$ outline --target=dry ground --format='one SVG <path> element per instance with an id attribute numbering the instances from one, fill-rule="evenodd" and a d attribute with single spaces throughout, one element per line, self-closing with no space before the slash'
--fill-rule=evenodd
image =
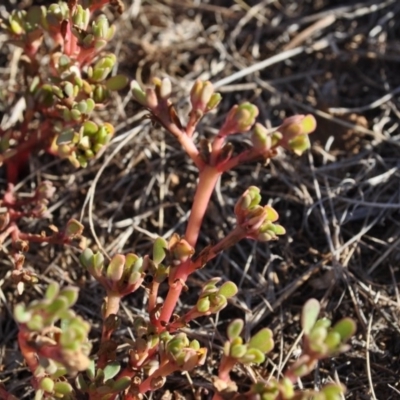
<path id="1" fill-rule="evenodd" d="M 200 126 L 200 135 L 212 135 L 230 106 L 247 98 L 260 108 L 260 120 L 274 127 L 287 115 L 313 112 L 318 118 L 318 130 L 312 136 L 313 150 L 299 158 L 282 154 L 268 165 L 244 165 L 223 177 L 210 207 L 201 236 L 202 246 L 226 234 L 233 225 L 232 210 L 236 199 L 248 185 L 260 185 L 263 195 L 279 212 L 288 235 L 274 244 L 243 243 L 220 257 L 192 278 L 182 309 L 194 301 L 202 281 L 216 275 L 235 281 L 241 289 L 235 301 L 217 319 L 211 318 L 192 325 L 192 335 L 214 350 L 212 359 L 189 379 L 184 375 L 175 375 L 166 387 L 189 398 L 198 387 L 210 387 L 226 323 L 233 315 L 246 318 L 247 332 L 267 326 L 274 330 L 276 346 L 266 365 L 253 371 L 263 376 L 284 369 L 287 358 L 293 359 L 298 349 L 294 344 L 300 332 L 299 315 L 303 303 L 311 296 L 321 300 L 325 314 L 334 320 L 351 315 L 357 322 L 358 330 L 348 353 L 319 365 L 314 375 L 303 381 L 305 387 L 317 387 L 328 380 L 339 380 L 348 387 L 347 399 L 400 399 L 399 253 L 400 161 L 400 3 L 396 0 L 353 1 L 335 0 L 235 0 L 206 1 L 184 0 L 150 1 L 132 0 L 124 15 L 116 20 L 119 28 L 112 46 L 120 61 L 119 71 L 147 84 L 152 76 L 171 76 L 183 116 L 188 107 L 184 100 L 192 82 L 198 77 L 213 81 L 224 97 L 219 113 L 210 117 Z M 30 173 L 19 186 L 20 192 L 28 192 L 33 182 L 42 179 L 52 180 L 58 189 L 52 208 L 54 225 L 62 226 L 69 217 L 83 218 L 87 235 L 95 242 L 93 234 L 109 254 L 120 251 L 146 254 L 155 234 L 183 233 L 195 187 L 195 170 L 172 137 L 147 122 L 126 91 L 101 116 L 117 125 L 118 133 L 106 154 L 86 169 L 76 171 L 66 162 L 43 155 L 31 158 Z M 100 326 L 99 309 L 103 292 L 81 269 L 76 250 L 47 247 L 30 250 L 26 265 L 39 273 L 40 283 L 19 297 L 8 278 L 11 264 L 5 256 L 0 262 L 1 315 L 0 334 L 0 378 L 12 392 L 21 398 L 33 398 L 27 388 L 29 376 L 18 353 L 15 337 L 18 331 L 9 311 L 16 302 L 29 301 L 41 294 L 50 280 L 80 285 L 81 291 L 77 312 L 93 321 L 92 335 L 95 348 Z M 121 314 L 123 325 L 117 337 L 121 344 L 127 336 L 132 318 L 143 311 L 143 291 L 126 298 Z M 2 37 L 0 84 L 3 92 L 10 74 L 11 50 Z M 239 380 L 245 387 L 249 382 L 249 371 L 240 368 L 235 371 Z M 44 228 L 31 223 L 32 232 Z M 209 398 L 204 391 L 200 398 Z"/>

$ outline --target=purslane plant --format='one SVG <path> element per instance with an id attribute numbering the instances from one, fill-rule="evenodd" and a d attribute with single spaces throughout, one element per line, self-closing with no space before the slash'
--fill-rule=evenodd
<path id="1" fill-rule="evenodd" d="M 277 211 L 269 205 L 263 205 L 259 187 L 251 186 L 238 199 L 234 208 L 236 226 L 219 241 L 199 250 L 198 239 L 203 219 L 215 187 L 222 174 L 244 163 L 270 160 L 283 149 L 300 155 L 311 146 L 308 135 L 317 127 L 313 115 L 298 115 L 285 119 L 279 127 L 270 130 L 257 122 L 258 108 L 247 102 L 232 107 L 213 139 L 194 135 L 203 116 L 217 109 L 222 96 L 215 92 L 211 82 L 195 81 L 190 93 L 191 108 L 185 120 L 180 117 L 171 99 L 172 85 L 169 79 L 154 79 L 154 87 L 142 89 L 136 81 L 131 84 L 133 99 L 148 111 L 151 118 L 176 138 L 199 171 L 195 195 L 185 233 L 182 237 L 175 233 L 167 240 L 160 237 L 154 241 L 152 254 L 117 254 L 107 261 L 101 253 L 85 248 L 80 257 L 81 266 L 104 288 L 106 294 L 102 308 L 102 327 L 97 354 L 92 354 L 88 336 L 91 325 L 72 310 L 78 298 L 77 289 L 50 284 L 42 300 L 15 306 L 14 315 L 19 328 L 18 343 L 32 377 L 35 400 L 56 398 L 75 399 L 85 396 L 91 400 L 142 399 L 149 392 L 162 389 L 169 375 L 175 372 L 189 372 L 206 362 L 208 350 L 204 343 L 190 337 L 186 329 L 193 320 L 219 313 L 238 292 L 235 283 L 215 277 L 204 283 L 194 304 L 183 311 L 176 306 L 187 286 L 188 278 L 225 250 L 245 239 L 267 242 L 285 234 L 285 229 L 279 224 Z M 23 48 L 25 56 L 26 108 L 22 124 L 1 131 L 1 162 L 7 163 L 9 183 L 16 180 L 21 164 L 39 143 L 52 153 L 67 158 L 76 166 L 84 166 L 102 150 L 113 134 L 113 128 L 109 123 L 96 124 L 91 117 L 92 112 L 110 99 L 110 91 L 121 89 L 127 82 L 123 76 L 109 77 L 116 62 L 115 56 L 102 52 L 114 31 L 105 17 L 97 12 L 107 2 L 118 6 L 117 1 L 93 0 L 72 0 L 45 7 L 33 7 L 28 11 L 14 11 L 5 25 L 15 44 Z M 345 387 L 330 383 L 318 391 L 301 391 L 296 388 L 297 380 L 311 372 L 318 361 L 346 350 L 346 343 L 355 331 L 355 323 L 346 318 L 332 326 L 328 319 L 318 319 L 319 303 L 311 299 L 304 307 L 302 317 L 303 338 L 302 355 L 280 376 L 257 382 L 245 390 L 230 375 L 236 364 L 262 364 L 274 345 L 271 330 L 263 327 L 246 342 L 241 336 L 243 321 L 234 319 L 229 325 L 218 369 L 215 373 L 213 400 L 229 398 L 256 400 L 312 399 L 333 400 L 340 399 Z M 34 275 L 23 270 L 23 254 L 29 242 L 69 244 L 82 240 L 83 226 L 74 220 L 68 222 L 64 230 L 50 235 L 38 235 L 22 233 L 17 223 L 24 217 L 45 218 L 53 190 L 50 183 L 44 181 L 29 199 L 19 200 L 10 185 L 1 204 L 1 242 L 10 236 L 14 249 L 15 276 L 19 285 L 36 281 Z M 115 335 L 121 323 L 118 313 L 123 298 L 143 288 L 147 293 L 147 316 L 135 316 L 131 329 L 134 335 L 127 353 L 122 353 Z M 45 35 L 52 40 L 54 47 L 47 57 L 48 65 L 39 61 Z M 248 132 L 248 139 L 243 141 L 244 150 L 237 151 L 230 140 L 232 135 Z M 168 288 L 166 296 L 159 302 L 161 285 Z M 1 384 L 0 395 L 12 399 Z M 40 129 L 35 124 L 39 115 Z"/>
<path id="2" fill-rule="evenodd" d="M 14 266 L 11 276 L 13 280 L 17 285 L 19 294 L 23 292 L 25 284 L 33 284 L 37 282 L 37 278 L 34 272 L 25 268 L 24 265 L 25 254 L 28 250 L 30 245 L 36 243 L 42 244 L 46 243 L 50 244 L 69 245 L 81 248 L 85 248 L 85 239 L 82 235 L 83 229 L 83 225 L 76 220 L 72 219 L 67 222 L 65 227 L 61 230 L 52 225 L 49 226 L 48 233 L 44 232 L 36 233 L 26 232 L 21 228 L 22 221 L 31 219 L 42 220 L 48 219 L 51 215 L 47 207 L 56 189 L 50 181 L 42 181 L 37 187 L 35 191 L 29 195 L 22 197 L 15 192 L 14 185 L 10 183 L 3 197 L 0 201 L 0 246 L 8 251 Z M 10 240 L 10 246 L 7 246 L 7 240 Z"/>
<path id="3" fill-rule="evenodd" d="M 121 89 L 128 83 L 127 78 L 121 75 L 110 76 L 116 64 L 115 54 L 103 52 L 105 47 L 115 33 L 115 26 L 110 25 L 104 14 L 97 15 L 96 11 L 104 5 L 110 3 L 122 10 L 120 1 L 92 0 L 84 0 L 79 5 L 77 0 L 68 0 L 46 6 L 32 6 L 27 10 L 13 10 L 7 21 L 2 22 L 0 26 L 8 32 L 11 44 L 22 48 L 23 54 L 19 60 L 23 73 L 20 81 L 16 81 L 14 91 L 22 95 L 13 112 L 19 121 L 18 113 L 22 114 L 22 122 L 11 121 L 0 128 L 0 164 L 6 164 L 9 183 L 15 183 L 30 154 L 34 151 L 43 149 L 55 155 L 69 159 L 75 167 L 86 166 L 87 162 L 98 154 L 110 140 L 114 133 L 114 128 L 109 122 L 99 123 L 93 121 L 93 112 L 104 107 L 111 97 L 111 91 Z"/>
<path id="4" fill-rule="evenodd" d="M 19 306 L 14 313 L 20 326 L 19 344 L 26 358 L 32 353 L 46 365 L 60 366 L 51 371 L 30 365 L 38 399 L 51 397 L 76 398 L 77 393 L 84 393 L 91 399 L 141 399 L 145 393 L 163 388 L 168 376 L 177 371 L 190 371 L 205 363 L 208 350 L 197 340 L 191 340 L 184 329 L 194 319 L 215 314 L 227 306 L 229 298 L 236 295 L 238 289 L 233 282 L 223 282 L 217 277 L 205 282 L 194 305 L 183 313 L 176 307 L 189 276 L 204 266 L 221 252 L 245 238 L 263 242 L 275 240 L 286 231 L 278 222 L 278 214 L 270 205 L 262 205 L 260 190 L 253 186 L 244 192 L 235 204 L 236 227 L 221 240 L 196 252 L 197 239 L 205 212 L 216 183 L 222 174 L 242 163 L 269 159 L 276 155 L 280 148 L 288 149 L 300 154 L 310 146 L 308 136 L 315 128 L 315 120 L 311 115 L 290 117 L 276 129 L 268 130 L 256 121 L 258 109 L 248 102 L 232 107 L 214 140 L 201 139 L 198 146 L 192 137 L 198 123 L 204 114 L 215 109 L 222 97 L 214 91 L 211 82 L 195 82 L 190 97 L 192 106 L 186 126 L 181 122 L 170 99 L 172 83 L 166 79 L 155 81 L 155 89 L 142 90 L 135 82 L 132 86 L 134 98 L 150 111 L 152 117 L 175 136 L 198 168 L 199 179 L 185 235 L 173 234 L 168 241 L 163 238 L 155 239 L 152 254 L 141 256 L 134 254 L 116 254 L 108 263 L 101 253 L 95 253 L 87 247 L 80 256 L 81 265 L 105 288 L 106 296 L 102 309 L 103 325 L 98 353 L 89 360 L 88 325 L 68 309 L 76 299 L 71 290 L 52 287 L 43 302 L 35 302 L 27 308 Z M 311 299 L 303 309 L 302 325 L 304 333 L 303 354 L 281 377 L 255 383 L 244 393 L 229 375 L 236 364 L 261 364 L 273 346 L 272 332 L 266 328 L 260 330 L 246 344 L 240 336 L 244 323 L 239 320 L 232 321 L 227 330 L 228 337 L 214 382 L 214 400 L 226 398 L 272 400 L 314 398 L 330 400 L 339 399 L 344 391 L 343 386 L 329 384 L 317 392 L 295 390 L 296 380 L 312 371 L 317 361 L 346 350 L 346 342 L 355 331 L 354 322 L 346 318 L 332 327 L 327 319 L 317 320 L 319 303 Z M 147 318 L 136 316 L 132 328 L 135 339 L 131 342 L 127 361 L 122 363 L 114 336 L 120 325 L 118 313 L 122 298 L 144 287 L 148 293 Z M 228 140 L 231 134 L 250 131 L 251 144 L 236 155 L 233 146 Z M 61 326 L 72 326 L 72 337 L 59 335 L 57 320 Z M 161 284 L 168 285 L 168 292 L 163 302 L 158 304 L 159 290 Z M 57 383 L 70 383 L 63 386 L 64 393 L 60 394 Z M 41 323 L 26 323 L 28 314 L 30 320 Z M 67 373 L 77 378 L 68 381 Z M 68 352 L 71 345 L 78 353 Z M 68 353 L 68 361 L 62 358 Z"/>
<path id="5" fill-rule="evenodd" d="M 28 219 L 48 219 L 47 203 L 52 199 L 55 190 L 50 182 L 41 182 L 31 196 L 19 199 L 13 187 L 33 150 L 43 149 L 58 156 L 67 158 L 76 166 L 86 166 L 87 162 L 101 152 L 114 133 L 113 125 L 106 123 L 93 122 L 93 112 L 104 107 L 111 97 L 111 91 L 123 88 L 127 83 L 127 79 L 120 75 L 110 76 L 116 62 L 115 54 L 104 52 L 104 48 L 115 33 L 115 27 L 110 25 L 105 15 L 97 12 L 103 5 L 111 3 L 121 9 L 119 1 L 89 0 L 79 3 L 71 0 L 44 6 L 32 6 L 27 10 L 13 10 L 7 21 L 0 21 L 0 25 L 9 35 L 9 43 L 21 48 L 20 69 L 22 76 L 18 76 L 9 100 L 15 102 L 12 93 L 19 93 L 21 97 L 12 111 L 13 116 L 0 127 L 0 164 L 6 164 L 8 188 L 0 202 L 0 245 L 5 246 L 7 238 L 12 239 L 8 251 L 15 266 L 12 276 L 17 283 L 20 294 L 25 284 L 36 282 L 35 273 L 23 267 L 24 254 L 32 243 L 73 244 L 80 240 L 83 226 L 71 219 L 62 230 L 50 225 L 50 234 L 22 232 L 22 221 Z"/>

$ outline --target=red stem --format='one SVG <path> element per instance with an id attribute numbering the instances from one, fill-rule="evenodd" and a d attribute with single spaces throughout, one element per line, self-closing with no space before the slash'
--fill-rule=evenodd
<path id="1" fill-rule="evenodd" d="M 157 299 L 160 283 L 156 281 L 153 281 L 151 285 L 149 296 L 148 307 L 148 311 L 149 315 L 150 315 L 152 311 L 153 311 L 157 304 Z"/>
<path id="2" fill-rule="evenodd" d="M 165 107 L 153 109 L 151 110 L 157 118 L 159 122 L 163 125 L 165 129 L 171 133 L 178 140 L 182 147 L 200 171 L 204 168 L 205 164 L 201 157 L 200 158 L 199 152 L 191 137 L 184 131 L 178 127 L 175 123 L 171 122 L 169 115 L 169 111 L 164 108 Z"/>
<path id="3" fill-rule="evenodd" d="M 177 370 L 177 368 L 168 361 L 170 360 L 166 360 L 164 364 L 160 365 L 160 366 L 156 371 L 140 384 L 139 389 L 140 393 L 144 393 L 148 391 L 152 390 L 151 383 L 153 379 L 160 377 L 167 376 L 171 374 Z"/>
<path id="4" fill-rule="evenodd" d="M 117 315 L 120 305 L 121 299 L 121 295 L 118 293 L 108 292 L 106 300 L 106 307 L 103 319 L 103 326 L 102 331 L 101 344 L 103 344 L 110 340 L 112 334 L 114 330 L 112 329 L 108 329 L 104 322 L 111 314 Z M 102 352 L 99 357 L 97 367 L 103 369 L 107 365 L 108 357 L 107 352 Z"/>
<path id="5" fill-rule="evenodd" d="M 219 167 L 222 173 L 230 170 L 241 164 L 251 162 L 261 158 L 265 159 L 269 159 L 273 157 L 275 152 L 273 148 L 264 152 L 261 152 L 253 148 L 246 150 L 234 157 L 225 162 L 224 164 Z"/>
<path id="6" fill-rule="evenodd" d="M 195 247 L 203 219 L 216 184 L 221 174 L 221 172 L 215 167 L 206 165 L 200 173 L 199 180 L 195 195 L 194 200 L 185 235 L 186 241 L 193 247 Z M 179 277 L 179 271 L 176 276 Z"/>
<path id="7" fill-rule="evenodd" d="M 214 138 L 212 146 L 212 151 L 211 155 L 210 164 L 215 166 L 217 162 L 217 159 L 223 146 L 225 142 L 225 136 L 221 136 L 220 134 L 222 132 L 219 132 L 219 134 Z"/>
<path id="8" fill-rule="evenodd" d="M 199 180 L 195 195 L 193 204 L 186 231 L 185 238 L 192 247 L 195 247 L 203 218 L 218 179 L 221 174 L 217 169 L 217 168 L 206 165 L 200 173 Z M 171 284 L 160 315 L 160 320 L 168 323 L 179 299 L 183 286 L 186 281 L 188 276 L 193 270 L 191 261 L 188 260 L 177 267 L 173 283 Z"/>
<path id="9" fill-rule="evenodd" d="M 230 372 L 234 367 L 237 361 L 235 358 L 223 356 L 219 366 L 219 369 L 218 378 L 225 382 L 230 382 L 231 380 L 229 374 Z"/>

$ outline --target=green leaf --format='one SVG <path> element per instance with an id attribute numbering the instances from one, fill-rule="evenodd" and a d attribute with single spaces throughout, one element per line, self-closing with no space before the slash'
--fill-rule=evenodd
<path id="1" fill-rule="evenodd" d="M 47 377 L 44 377 L 40 382 L 40 388 L 46 392 L 51 393 L 53 392 L 54 388 L 54 382 L 51 378 Z"/>
<path id="2" fill-rule="evenodd" d="M 87 114 L 89 114 L 93 111 L 95 107 L 95 103 L 93 99 L 90 98 L 86 100 L 87 110 Z"/>
<path id="3" fill-rule="evenodd" d="M 56 382 L 54 386 L 54 392 L 58 394 L 68 395 L 68 394 L 72 393 L 73 389 L 71 385 L 69 383 L 65 382 Z"/>
<path id="4" fill-rule="evenodd" d="M 71 287 L 66 287 L 61 290 L 60 292 L 60 296 L 62 296 L 67 299 L 68 305 L 68 307 L 70 307 L 75 304 L 77 300 L 79 295 L 78 288 L 69 286 Z"/>
<path id="5" fill-rule="evenodd" d="M 265 355 L 259 350 L 255 348 L 251 348 L 249 349 L 248 349 L 245 355 L 241 358 L 240 362 L 245 363 L 251 363 L 260 364 L 264 362 L 265 360 Z"/>
<path id="6" fill-rule="evenodd" d="M 248 344 L 249 348 L 255 348 L 260 350 L 261 352 L 266 353 L 270 352 L 273 348 L 274 344 L 272 331 L 267 328 L 263 328 L 265 329 L 262 329 L 253 336 L 250 340 Z"/>
<path id="7" fill-rule="evenodd" d="M 305 151 L 311 147 L 311 143 L 309 137 L 310 136 L 303 134 L 305 135 L 300 135 L 289 141 L 289 145 L 290 147 L 294 152 L 296 154 L 300 156 Z"/>
<path id="8" fill-rule="evenodd" d="M 67 298 L 61 297 L 59 297 L 55 299 L 47 306 L 46 311 L 47 313 L 52 314 L 57 314 L 62 311 L 67 309 L 68 307 L 68 302 Z"/>
<path id="9" fill-rule="evenodd" d="M 45 294 L 45 298 L 52 301 L 53 300 L 58 296 L 59 292 L 59 284 L 56 282 L 51 282 L 48 286 L 46 291 Z"/>
<path id="10" fill-rule="evenodd" d="M 57 138 L 56 144 L 58 145 L 69 144 L 73 142 L 75 135 L 74 129 L 70 128 L 60 133 Z"/>
<path id="11" fill-rule="evenodd" d="M 236 285 L 233 282 L 229 281 L 227 282 L 225 282 L 220 288 L 218 292 L 219 294 L 227 298 L 227 299 L 232 297 L 236 295 L 238 291 L 238 289 Z"/>
<path id="12" fill-rule="evenodd" d="M 108 267 L 107 268 L 107 273 L 106 271 L 107 278 L 114 282 L 118 282 L 121 278 L 124 270 L 125 264 L 125 256 L 120 254 L 116 254 L 111 260 Z"/>
<path id="13" fill-rule="evenodd" d="M 325 343 L 331 351 L 336 350 L 339 345 L 340 345 L 341 341 L 341 337 L 339 333 L 334 331 L 330 331 L 332 332 L 329 332 L 325 340 Z"/>
<path id="14" fill-rule="evenodd" d="M 243 320 L 239 319 L 234 319 L 229 325 L 227 329 L 227 335 L 229 340 L 231 341 L 239 337 L 243 329 L 244 325 L 244 324 Z"/>
<path id="15" fill-rule="evenodd" d="M 24 304 L 17 304 L 14 309 L 14 316 L 18 323 L 26 323 L 30 320 L 32 316 L 31 312 L 27 311 Z"/>
<path id="16" fill-rule="evenodd" d="M 197 304 L 196 305 L 197 310 L 201 313 L 205 313 L 209 311 L 210 307 L 210 301 L 208 297 L 207 296 L 198 300 Z"/>
<path id="17" fill-rule="evenodd" d="M 127 77 L 123 75 L 116 75 L 106 80 L 105 83 L 106 88 L 113 91 L 117 91 L 122 89 L 126 87 L 129 81 Z"/>
<path id="18" fill-rule="evenodd" d="M 322 327 L 314 327 L 309 334 L 309 338 L 310 342 L 317 345 L 325 341 L 326 338 L 328 333 L 326 329 Z"/>
<path id="19" fill-rule="evenodd" d="M 95 376 L 95 362 L 94 360 L 90 360 L 90 363 L 88 369 L 86 371 L 87 375 L 90 380 L 94 380 Z"/>
<path id="20" fill-rule="evenodd" d="M 121 367 L 119 364 L 119 363 L 114 362 L 107 365 L 104 369 L 104 380 L 106 381 L 115 377 L 118 373 L 120 371 Z"/>
<path id="21" fill-rule="evenodd" d="M 40 315 L 33 315 L 27 323 L 26 323 L 29 329 L 33 331 L 40 331 L 44 328 L 45 324 L 44 325 L 43 317 Z"/>
<path id="22" fill-rule="evenodd" d="M 153 259 L 154 263 L 158 265 L 159 264 L 163 261 L 166 255 L 166 250 L 168 249 L 168 245 L 167 241 L 163 238 L 162 237 L 158 237 L 154 242 L 153 247 Z"/>
<path id="23" fill-rule="evenodd" d="M 353 319 L 348 318 L 344 318 L 336 323 L 333 328 L 334 331 L 340 334 L 342 342 L 344 342 L 348 340 L 355 334 L 357 327 L 356 328 L 356 324 Z"/>
<path id="24" fill-rule="evenodd" d="M 89 121 L 85 121 L 83 125 L 83 133 L 86 135 L 91 136 L 98 132 L 98 126 L 93 121 L 87 120 Z"/>
<path id="25" fill-rule="evenodd" d="M 279 216 L 276 210 L 272 207 L 268 205 L 267 204 L 264 208 L 264 210 L 266 214 L 266 219 L 271 222 L 274 222 L 278 220 Z"/>
<path id="26" fill-rule="evenodd" d="M 86 248 L 81 254 L 79 257 L 79 260 L 83 267 L 88 268 L 93 265 L 93 253 L 91 249 L 90 248 Z"/>
<path id="27" fill-rule="evenodd" d="M 273 227 L 273 231 L 275 234 L 276 235 L 282 235 L 286 234 L 286 231 L 284 227 L 278 224 L 273 224 L 272 227 Z"/>
<path id="28" fill-rule="evenodd" d="M 317 320 L 320 310 L 320 306 L 319 302 L 315 299 L 311 299 L 307 301 L 303 307 L 301 320 L 301 324 L 302 328 L 307 335 L 308 335 L 315 324 Z"/>
<path id="29" fill-rule="evenodd" d="M 234 358 L 239 359 L 246 355 L 247 350 L 247 346 L 242 344 L 243 345 L 237 344 L 239 345 L 231 346 L 229 355 Z"/>
<path id="30" fill-rule="evenodd" d="M 322 388 L 322 392 L 325 396 L 325 400 L 341 400 L 343 397 L 344 391 L 345 393 L 344 388 L 339 385 L 335 384 L 328 384 Z"/>

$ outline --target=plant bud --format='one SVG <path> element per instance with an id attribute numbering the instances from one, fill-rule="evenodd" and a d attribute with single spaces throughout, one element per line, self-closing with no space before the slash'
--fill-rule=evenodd
<path id="1" fill-rule="evenodd" d="M 83 9 L 82 5 L 77 5 L 77 6 L 73 15 L 72 16 L 73 23 L 79 28 L 83 30 L 87 29 L 88 23 L 89 25 L 90 16 L 90 12 L 89 8 Z"/>
<path id="2" fill-rule="evenodd" d="M 197 310 L 201 313 L 205 313 L 209 311 L 210 307 L 210 301 L 208 297 L 204 297 L 200 299 L 199 299 L 196 305 Z"/>
<path id="3" fill-rule="evenodd" d="M 211 97 L 206 106 L 206 108 L 205 112 L 208 112 L 215 109 L 218 106 L 222 99 L 222 97 L 220 93 L 213 93 Z"/>
<path id="4" fill-rule="evenodd" d="M 271 136 L 266 128 L 262 125 L 256 122 L 251 139 L 253 146 L 256 150 L 261 151 L 269 150 L 271 147 L 272 142 L 271 140 Z"/>
<path id="5" fill-rule="evenodd" d="M 184 239 L 178 239 L 176 238 L 171 240 L 169 244 L 170 248 L 169 249 L 174 259 L 173 263 L 176 264 L 181 264 L 179 263 L 184 262 L 187 260 L 193 255 L 195 251 L 193 247 Z"/>
<path id="6" fill-rule="evenodd" d="M 257 107 L 250 103 L 246 102 L 239 105 L 233 106 L 227 116 L 224 124 L 220 130 L 220 135 L 223 136 L 239 132 L 247 132 L 254 124 L 259 112 Z"/>

